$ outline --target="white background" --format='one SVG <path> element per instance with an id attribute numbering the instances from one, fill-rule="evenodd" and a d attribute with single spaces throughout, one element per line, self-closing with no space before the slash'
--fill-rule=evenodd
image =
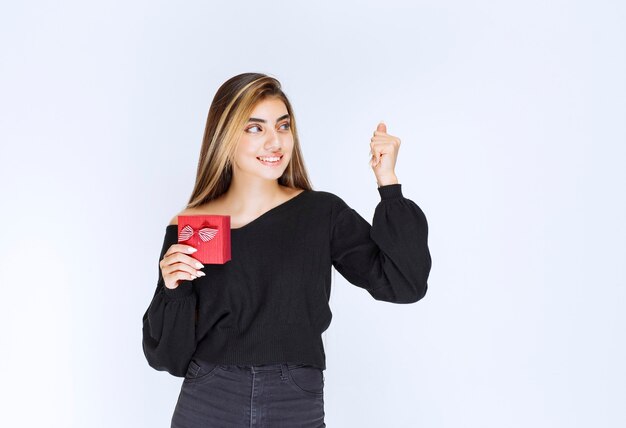
<path id="1" fill-rule="evenodd" d="M 411 306 L 378 302 L 336 273 L 331 302 L 334 318 L 325 336 L 327 359 L 325 398 L 326 422 L 329 427 L 626 427 L 626 347 L 624 338 L 626 291 L 626 204 L 624 195 L 626 147 L 626 5 L 617 1 L 476 1 L 294 2 L 108 2 L 4 2 L 0 12 L 0 169 L 2 237 L 0 251 L 2 354 L 0 368 L 3 427 L 168 427 L 182 380 L 149 368 L 141 349 L 142 318 L 156 286 L 159 255 L 167 222 L 184 207 L 192 188 L 208 108 L 217 88 L 227 79 L 242 72 L 264 72 L 278 78 L 294 106 L 306 163 L 315 189 L 336 193 L 370 222 L 379 197 L 374 175 L 368 165 L 369 140 L 380 119 L 402 141 L 396 171 L 405 196 L 417 203 L 428 216 L 433 263 L 427 297 Z"/>

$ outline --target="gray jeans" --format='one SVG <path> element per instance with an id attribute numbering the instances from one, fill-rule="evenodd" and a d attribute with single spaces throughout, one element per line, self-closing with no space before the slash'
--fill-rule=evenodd
<path id="1" fill-rule="evenodd" d="M 324 375 L 322 369 L 307 365 L 294 363 L 287 363 L 251 366 L 222 365 L 204 362 L 194 359 L 190 364 L 183 382 L 171 423 L 171 428 L 228 427 L 272 428 L 287 427 L 315 428 L 326 427 L 324 420 Z"/>

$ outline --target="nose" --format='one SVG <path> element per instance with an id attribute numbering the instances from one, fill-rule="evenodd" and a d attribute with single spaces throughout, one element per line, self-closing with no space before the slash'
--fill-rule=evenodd
<path id="1" fill-rule="evenodd" d="M 265 146 L 266 150 L 271 151 L 276 151 L 280 149 L 281 145 L 281 144 L 278 132 L 276 130 L 272 130 L 268 135 L 267 142 L 266 140 Z"/>

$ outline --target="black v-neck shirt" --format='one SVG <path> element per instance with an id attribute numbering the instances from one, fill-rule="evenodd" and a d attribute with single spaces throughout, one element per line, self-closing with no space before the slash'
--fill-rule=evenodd
<path id="1" fill-rule="evenodd" d="M 201 270 L 207 275 L 193 280 L 183 280 L 175 290 L 165 287 L 160 268 L 155 294 L 143 317 L 143 350 L 150 367 L 184 378 L 192 358 L 217 364 L 238 365 L 257 365 L 275 363 L 302 363 L 326 369 L 325 356 L 321 335 L 330 325 L 332 314 L 329 306 L 332 266 L 349 282 L 368 291 L 374 299 L 394 303 L 413 303 L 425 296 L 431 264 L 431 258 L 427 242 L 428 228 L 426 217 L 416 203 L 403 196 L 400 183 L 378 187 L 380 198 L 371 225 L 339 197 L 329 192 L 305 190 L 239 228 L 231 229 L 231 260 L 223 264 L 206 264 Z M 159 262 L 171 245 L 178 243 L 178 225 L 167 225 Z"/>

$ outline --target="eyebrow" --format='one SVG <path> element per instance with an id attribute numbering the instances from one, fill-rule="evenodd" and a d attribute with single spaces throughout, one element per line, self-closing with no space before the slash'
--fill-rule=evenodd
<path id="1" fill-rule="evenodd" d="M 250 119 L 249 117 L 249 122 L 253 122 L 266 123 L 267 121 L 263 119 L 251 117 Z M 286 118 L 289 118 L 289 114 L 285 114 L 277 119 L 276 122 L 278 122 Z"/>

